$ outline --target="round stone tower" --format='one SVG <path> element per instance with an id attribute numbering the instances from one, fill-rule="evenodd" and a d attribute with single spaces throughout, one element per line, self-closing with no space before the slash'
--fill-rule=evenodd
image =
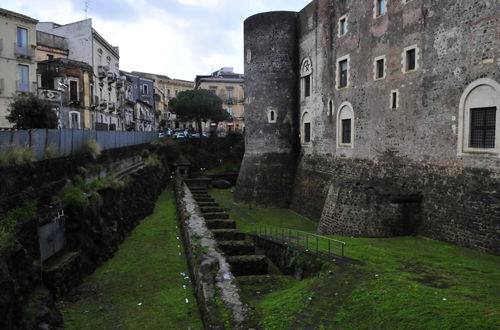
<path id="1" fill-rule="evenodd" d="M 255 205 L 285 207 L 289 205 L 299 149 L 298 136 L 298 73 L 299 69 L 297 35 L 297 12 L 267 12 L 250 17 L 244 22 L 245 64 L 245 94 L 246 98 L 245 121 L 246 149 L 237 184 L 235 195 L 236 200 Z"/>

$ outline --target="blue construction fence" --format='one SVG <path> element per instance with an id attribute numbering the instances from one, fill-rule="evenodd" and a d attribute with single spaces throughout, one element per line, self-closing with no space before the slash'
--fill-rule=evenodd
<path id="1" fill-rule="evenodd" d="M 92 130 L 56 129 L 33 129 L 20 131 L 13 130 L 7 131 L 0 131 L 0 152 L 7 150 L 12 147 L 21 149 L 28 148 L 32 149 L 37 160 L 46 158 L 45 154 L 48 149 L 58 156 L 67 156 L 81 153 L 87 141 L 94 140 L 99 144 L 102 150 L 106 150 L 125 147 L 147 143 L 159 137 L 157 132 L 96 131 Z"/>

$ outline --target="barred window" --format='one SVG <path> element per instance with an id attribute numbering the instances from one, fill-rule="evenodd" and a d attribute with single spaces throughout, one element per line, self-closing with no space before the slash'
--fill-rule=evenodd
<path id="1" fill-rule="evenodd" d="M 470 147 L 475 148 L 495 148 L 495 144 L 496 112 L 496 107 L 489 107 L 487 108 L 476 108 L 470 110 Z"/>
<path id="2" fill-rule="evenodd" d="M 342 122 L 342 133 L 341 140 L 343 144 L 350 144 L 351 142 L 351 119 L 343 119 Z"/>

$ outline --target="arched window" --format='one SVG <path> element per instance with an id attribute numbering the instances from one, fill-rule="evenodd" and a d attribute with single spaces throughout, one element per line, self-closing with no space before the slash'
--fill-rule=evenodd
<path id="1" fill-rule="evenodd" d="M 313 71 L 312 62 L 309 58 L 305 58 L 302 63 L 301 68 L 300 75 L 301 73 L 301 89 L 302 93 L 301 94 L 303 98 L 307 98 L 311 95 L 312 85 L 312 73 Z"/>
<path id="2" fill-rule="evenodd" d="M 310 118 L 309 114 L 307 112 L 303 114 L 302 118 L 301 133 L 302 139 L 302 143 L 307 144 L 311 143 L 312 137 L 311 132 L 312 134 L 312 130 Z"/>
<path id="3" fill-rule="evenodd" d="M 337 116 L 337 143 L 338 147 L 343 147 L 352 148 L 354 144 L 354 130 L 355 126 L 354 119 L 354 112 L 352 106 L 349 102 L 344 102 L 339 108 Z"/>
<path id="4" fill-rule="evenodd" d="M 333 115 L 334 109 L 333 104 L 333 100 L 330 99 L 328 102 L 328 116 L 332 117 Z"/>
<path id="5" fill-rule="evenodd" d="M 460 102 L 459 115 L 458 146 L 458 153 L 475 153 L 499 155 L 500 147 L 500 84 L 491 79 L 485 78 L 475 81 L 467 87 L 462 96 Z"/>
<path id="6" fill-rule="evenodd" d="M 275 115 L 274 111 L 271 111 L 270 114 L 270 120 L 273 121 L 275 120 Z"/>

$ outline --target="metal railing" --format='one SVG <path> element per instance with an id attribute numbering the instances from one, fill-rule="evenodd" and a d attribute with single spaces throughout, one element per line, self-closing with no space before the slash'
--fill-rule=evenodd
<path id="1" fill-rule="evenodd" d="M 330 258 L 336 256 L 340 256 L 344 257 L 346 243 L 338 240 L 298 230 L 293 229 L 276 227 L 257 224 L 251 226 L 250 234 L 253 234 L 263 238 L 266 238 L 285 243 L 289 245 L 304 249 L 307 252 L 311 252 L 319 256 Z"/>

